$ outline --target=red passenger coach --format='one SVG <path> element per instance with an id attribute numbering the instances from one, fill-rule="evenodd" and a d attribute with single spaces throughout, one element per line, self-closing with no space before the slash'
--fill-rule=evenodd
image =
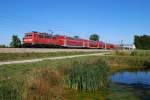
<path id="1" fill-rule="evenodd" d="M 50 47 L 48 46 L 55 47 L 61 47 L 76 48 L 98 48 L 105 49 L 103 48 L 109 49 L 113 49 L 116 47 L 112 44 L 108 44 L 101 41 L 85 40 L 86 39 L 74 38 L 66 36 L 54 35 L 45 33 L 33 32 L 29 32 L 31 33 L 26 33 L 24 38 L 23 39 L 24 46 L 33 46 L 31 47 L 35 46 L 46 47 L 46 46 Z"/>
<path id="2" fill-rule="evenodd" d="M 66 41 L 64 45 L 68 47 L 77 47 L 82 48 L 83 46 L 83 44 L 84 40 L 82 39 L 77 38 L 65 37 L 67 38 L 63 41 Z"/>

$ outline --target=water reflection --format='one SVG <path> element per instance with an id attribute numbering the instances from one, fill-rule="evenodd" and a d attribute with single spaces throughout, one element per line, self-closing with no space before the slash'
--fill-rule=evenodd
<path id="1" fill-rule="evenodd" d="M 128 71 L 118 72 L 112 75 L 111 78 L 112 82 L 115 83 L 124 84 L 128 85 L 141 86 L 145 86 L 150 87 L 150 70 L 148 71 L 131 71 L 133 72 Z"/>

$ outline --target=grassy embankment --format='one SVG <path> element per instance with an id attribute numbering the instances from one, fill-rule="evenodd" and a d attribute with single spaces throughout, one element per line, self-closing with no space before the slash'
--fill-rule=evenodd
<path id="1" fill-rule="evenodd" d="M 112 71 L 116 71 L 124 69 L 133 69 L 146 68 L 150 67 L 149 64 L 150 52 L 145 51 L 143 52 L 139 51 L 137 52 L 128 53 L 122 52 L 116 52 L 109 56 L 97 57 L 84 57 L 69 59 L 54 61 L 44 61 L 36 63 L 27 64 L 7 65 L 0 67 L 0 99 L 5 100 L 23 100 L 21 99 L 28 100 L 47 100 L 51 99 L 64 100 L 101 100 L 117 100 L 115 99 L 122 100 L 126 100 L 128 97 L 128 100 L 140 100 L 144 98 L 150 96 L 150 91 L 139 90 L 125 86 L 118 85 L 112 84 L 107 84 L 111 82 L 105 78 L 108 76 L 109 70 L 108 64 Z M 140 94 L 144 92 L 145 95 Z"/>
<path id="2" fill-rule="evenodd" d="M 35 52 L 31 53 L 0 53 L 0 61 L 5 61 L 20 60 L 31 59 L 40 58 L 55 57 L 61 56 L 76 55 L 85 54 L 100 53 L 100 51 L 96 51 L 92 52 L 56 52 L 42 53 L 33 53 Z"/>

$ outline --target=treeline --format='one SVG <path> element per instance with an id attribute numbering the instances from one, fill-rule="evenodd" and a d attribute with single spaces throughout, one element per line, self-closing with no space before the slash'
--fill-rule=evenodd
<path id="1" fill-rule="evenodd" d="M 1 46 L 0 44 L 0 48 L 6 48 L 7 46 L 2 44 Z"/>
<path id="2" fill-rule="evenodd" d="M 148 35 L 144 35 L 140 36 L 136 35 L 134 37 L 134 43 L 137 49 L 141 49 L 148 50 L 150 49 L 150 36 Z"/>

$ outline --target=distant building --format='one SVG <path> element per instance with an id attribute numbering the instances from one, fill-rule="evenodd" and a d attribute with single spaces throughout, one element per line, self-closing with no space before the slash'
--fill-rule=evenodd
<path id="1" fill-rule="evenodd" d="M 135 45 L 133 44 L 124 44 L 120 45 L 121 48 L 127 50 L 132 50 L 136 49 Z"/>

